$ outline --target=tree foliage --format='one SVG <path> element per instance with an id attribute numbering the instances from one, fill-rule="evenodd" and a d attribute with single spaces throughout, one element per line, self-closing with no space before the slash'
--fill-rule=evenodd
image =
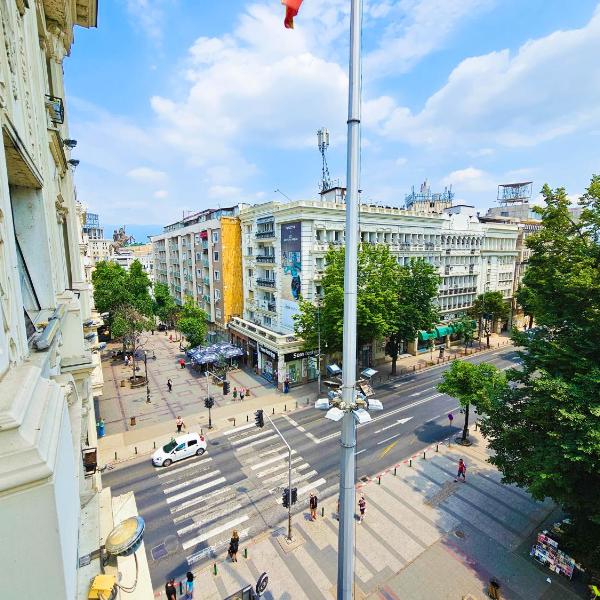
<path id="1" fill-rule="evenodd" d="M 409 264 L 398 268 L 398 273 L 394 286 L 396 300 L 388 316 L 389 322 L 389 334 L 386 345 L 385 351 L 392 359 L 392 374 L 396 374 L 396 364 L 403 342 L 415 339 L 419 330 L 429 331 L 439 320 L 439 310 L 435 301 L 437 297 L 440 278 L 435 268 L 423 259 L 411 260 Z"/>
<path id="2" fill-rule="evenodd" d="M 137 355 L 144 345 L 145 339 L 141 334 L 153 327 L 153 320 L 144 314 L 136 308 L 130 305 L 125 305 L 120 307 L 114 312 L 111 330 L 112 337 L 122 340 L 124 352 L 130 352 L 132 357 L 132 366 L 134 379 L 136 375 Z"/>
<path id="3" fill-rule="evenodd" d="M 469 310 L 469 314 L 476 317 L 479 321 L 480 332 L 483 325 L 483 330 L 487 337 L 487 344 L 489 348 L 489 338 L 491 331 L 491 326 L 493 322 L 507 318 L 510 310 L 509 304 L 505 301 L 501 292 L 497 291 L 486 292 L 477 296 L 472 306 Z"/>
<path id="4" fill-rule="evenodd" d="M 362 244 L 359 248 L 358 259 L 357 332 L 357 347 L 376 339 L 384 339 L 390 333 L 390 315 L 397 301 L 395 290 L 399 267 L 387 246 Z M 329 249 L 325 257 L 326 265 L 322 281 L 322 295 L 319 311 L 315 305 L 307 301 L 300 301 L 300 313 L 295 316 L 295 333 L 304 339 L 306 348 L 315 348 L 317 344 L 318 331 L 320 327 L 322 349 L 329 354 L 342 351 L 344 298 L 344 271 L 345 247 Z"/>
<path id="5" fill-rule="evenodd" d="M 472 318 L 465 314 L 463 314 L 458 320 L 453 323 L 455 330 L 460 337 L 465 348 L 465 356 L 467 353 L 468 345 L 473 341 L 475 334 L 476 326 Z"/>
<path id="6" fill-rule="evenodd" d="M 600 328 L 600 176 L 594 176 L 580 203 L 584 210 L 576 223 L 571 216 L 566 192 L 562 187 L 552 191 L 547 185 L 541 190 L 546 204 L 540 211 L 544 227 L 526 240 L 532 251 L 522 288 L 527 290 L 527 303 L 538 325 L 533 334 L 515 333 L 514 337 L 526 349 L 521 352 L 522 368 L 508 372 L 512 383 L 492 402 L 482 428 L 494 452 L 491 462 L 501 470 L 505 481 L 526 487 L 536 499 L 551 497 L 569 513 L 573 524 L 567 531 L 566 545 L 575 556 L 589 566 L 600 568 L 600 389 L 600 369 L 598 339 Z"/>
<path id="7" fill-rule="evenodd" d="M 170 295 L 168 286 L 163 283 L 155 282 L 153 289 L 154 298 L 153 305 L 153 311 L 160 321 L 170 327 L 173 327 L 177 319 L 180 309 L 171 295 Z"/>
<path id="8" fill-rule="evenodd" d="M 201 309 L 197 305 L 192 299 L 188 299 L 182 308 L 176 325 L 176 329 L 183 334 L 186 338 L 190 347 L 196 347 L 202 345 L 205 340 L 207 332 L 207 314 Z"/>
<path id="9" fill-rule="evenodd" d="M 465 418 L 462 436 L 463 441 L 467 439 L 470 405 L 475 406 L 479 412 L 486 412 L 489 406 L 491 397 L 499 392 L 506 383 L 505 374 L 490 363 L 480 363 L 476 364 L 461 360 L 455 360 L 447 370 L 443 373 L 442 380 L 436 388 L 441 392 L 447 394 L 457 399 L 464 410 Z"/>

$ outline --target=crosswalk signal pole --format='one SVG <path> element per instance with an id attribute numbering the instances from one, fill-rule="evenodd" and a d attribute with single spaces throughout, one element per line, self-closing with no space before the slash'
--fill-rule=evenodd
<path id="1" fill-rule="evenodd" d="M 292 471 L 291 467 L 292 463 L 292 452 L 291 448 L 281 433 L 278 429 L 273 422 L 270 417 L 267 416 L 267 418 L 288 449 L 288 488 L 286 492 L 288 500 L 288 533 L 287 538 L 288 542 L 293 542 L 292 529 L 292 523 L 291 508 L 292 504 L 291 500 L 292 480 Z"/>

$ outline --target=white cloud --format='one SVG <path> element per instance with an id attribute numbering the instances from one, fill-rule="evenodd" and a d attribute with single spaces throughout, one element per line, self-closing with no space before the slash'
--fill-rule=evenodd
<path id="1" fill-rule="evenodd" d="M 127 176 L 135 180 L 146 183 L 159 183 L 163 182 L 168 178 L 165 172 L 147 167 L 138 167 L 128 171 Z"/>
<path id="2" fill-rule="evenodd" d="M 234 186 L 216 185 L 212 185 L 208 190 L 208 194 L 210 198 L 215 199 L 230 199 L 236 197 L 239 199 L 239 197 L 242 193 L 241 188 Z"/>
<path id="3" fill-rule="evenodd" d="M 544 37 L 526 42 L 513 54 L 507 49 L 463 60 L 451 73 L 446 84 L 429 98 L 420 112 L 414 113 L 405 107 L 396 107 L 380 131 L 387 136 L 417 144 L 453 145 L 491 143 L 508 147 L 528 147 L 579 131 L 587 131 L 600 125 L 600 105 L 596 100 L 600 95 L 600 72 L 597 67 L 597 58 L 600 53 L 600 8 L 583 28 L 556 32 Z"/>
<path id="4" fill-rule="evenodd" d="M 453 31 L 463 24 L 466 19 L 491 5 L 491 0 L 401 0 L 393 5 L 388 2 L 375 3 L 367 13 L 377 18 L 387 17 L 390 23 L 382 36 L 377 48 L 366 55 L 364 73 L 367 78 L 404 73 L 412 69 L 417 62 L 427 55 L 443 47 Z"/>
<path id="5" fill-rule="evenodd" d="M 495 188 L 497 179 L 488 173 L 484 171 L 471 166 L 463 169 L 453 171 L 443 178 L 441 182 L 444 186 L 452 186 L 458 189 L 462 192 L 487 192 Z"/>
<path id="6" fill-rule="evenodd" d="M 168 191 L 163 189 L 159 189 L 161 190 L 156 190 L 153 195 L 155 198 L 162 199 L 168 197 Z"/>
<path id="7" fill-rule="evenodd" d="M 127 9 L 130 15 L 134 25 L 140 27 L 148 37 L 157 42 L 161 42 L 163 35 L 162 25 L 164 21 L 164 15 L 163 8 L 164 0 L 127 0 Z"/>

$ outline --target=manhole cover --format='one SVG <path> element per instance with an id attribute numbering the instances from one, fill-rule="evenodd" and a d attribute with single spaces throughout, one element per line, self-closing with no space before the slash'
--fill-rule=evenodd
<path id="1" fill-rule="evenodd" d="M 454 534 L 459 538 L 463 538 L 465 537 L 465 533 L 461 530 L 455 530 Z"/>
<path id="2" fill-rule="evenodd" d="M 175 536 L 171 535 L 166 537 L 164 541 L 164 547 L 168 553 L 175 553 L 179 548 L 179 539 Z"/>

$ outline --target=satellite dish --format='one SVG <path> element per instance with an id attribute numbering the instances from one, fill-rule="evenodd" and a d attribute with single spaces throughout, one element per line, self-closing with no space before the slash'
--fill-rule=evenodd
<path id="1" fill-rule="evenodd" d="M 107 538 L 105 546 L 108 553 L 117 556 L 127 556 L 135 553 L 141 544 L 145 527 L 145 523 L 143 518 L 139 516 L 135 516 L 127 519 L 118 524 L 110 533 Z"/>

